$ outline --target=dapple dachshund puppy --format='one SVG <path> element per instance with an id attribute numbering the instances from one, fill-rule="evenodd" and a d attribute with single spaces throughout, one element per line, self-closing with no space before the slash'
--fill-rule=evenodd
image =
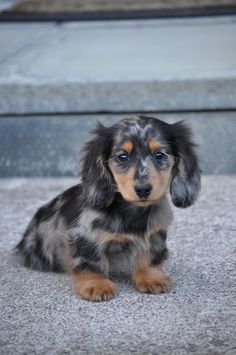
<path id="1" fill-rule="evenodd" d="M 84 299 L 92 301 L 104 301 L 113 298 L 116 293 L 116 286 L 109 276 L 110 272 L 124 268 L 131 271 L 133 283 L 138 291 L 155 294 L 170 291 L 171 281 L 162 269 L 162 263 L 167 257 L 166 239 L 168 227 L 173 219 L 167 196 L 168 191 L 175 206 L 184 208 L 193 204 L 200 190 L 200 171 L 194 145 L 189 128 L 182 122 L 168 124 L 152 117 L 138 116 L 125 119 L 108 128 L 99 123 L 94 131 L 94 137 L 85 144 L 81 173 L 81 183 L 63 192 L 37 211 L 17 247 L 19 253 L 22 257 L 25 265 L 40 271 L 66 271 L 72 276 L 74 292 Z"/>

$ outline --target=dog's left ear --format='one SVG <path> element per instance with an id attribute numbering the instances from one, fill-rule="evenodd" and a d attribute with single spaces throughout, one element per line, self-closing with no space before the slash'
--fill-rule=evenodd
<path id="1" fill-rule="evenodd" d="M 176 161 L 174 166 L 172 170 L 172 178 L 170 186 L 170 192 L 173 202 L 175 206 L 185 208 L 193 204 L 197 197 L 200 189 L 201 183 L 200 170 L 197 155 L 195 151 L 195 145 L 192 140 L 192 134 L 190 129 L 182 121 L 171 125 L 171 129 L 172 133 L 171 142 L 173 142 L 172 147 Z"/>
<path id="2" fill-rule="evenodd" d="M 113 179 L 108 166 L 107 161 L 109 157 L 110 148 L 112 143 L 112 134 L 111 129 L 104 126 L 100 123 L 98 123 L 96 128 L 93 130 L 94 138 L 87 142 L 84 147 L 84 156 L 82 161 L 81 174 L 82 178 L 83 190 L 85 201 L 91 205 L 91 206 L 100 208 L 109 206 L 112 202 L 115 194 Z"/>

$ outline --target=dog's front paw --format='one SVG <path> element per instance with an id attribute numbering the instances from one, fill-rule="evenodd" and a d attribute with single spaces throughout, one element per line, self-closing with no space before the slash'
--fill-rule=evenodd
<path id="1" fill-rule="evenodd" d="M 78 295 L 82 298 L 91 301 L 107 301 L 111 299 L 115 296 L 116 292 L 116 288 L 114 284 L 109 280 L 104 280 L 104 281 L 96 283 L 92 282 L 92 281 L 85 284 L 86 285 L 81 285 L 81 286 L 78 291 Z"/>
<path id="2" fill-rule="evenodd" d="M 135 286 L 138 290 L 139 291 L 143 293 L 150 293 L 155 294 L 162 293 L 166 293 L 170 292 L 171 288 L 171 281 L 170 277 L 165 274 L 160 268 L 151 267 L 146 270 L 144 270 L 137 272 L 134 276 L 134 282 Z"/>
<path id="3" fill-rule="evenodd" d="M 115 295 L 117 290 L 115 284 L 104 275 L 100 274 L 90 273 L 78 273 L 75 280 L 74 277 L 74 292 L 78 295 L 83 299 L 91 301 L 106 301 L 112 299 Z"/>

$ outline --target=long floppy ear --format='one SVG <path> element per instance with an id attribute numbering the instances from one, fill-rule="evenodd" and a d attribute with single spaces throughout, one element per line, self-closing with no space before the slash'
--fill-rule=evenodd
<path id="1" fill-rule="evenodd" d="M 201 183 L 200 171 L 198 159 L 197 155 L 195 151 L 195 145 L 192 140 L 192 134 L 190 129 L 182 121 L 171 125 L 173 146 L 173 150 L 175 157 L 176 161 L 172 171 L 172 180 L 170 186 L 170 192 L 173 202 L 175 206 L 185 208 L 193 204 L 197 197 L 200 189 Z"/>
<path id="2" fill-rule="evenodd" d="M 93 131 L 94 137 L 89 141 L 85 145 L 83 151 L 84 151 L 84 155 L 81 166 L 81 171 L 83 187 L 83 191 L 86 202 L 92 206 L 101 208 L 109 206 L 112 203 L 115 193 L 113 181 L 111 174 L 109 170 L 107 162 L 112 141 L 112 134 L 111 129 L 104 126 L 100 123 L 98 123 L 96 128 Z"/>

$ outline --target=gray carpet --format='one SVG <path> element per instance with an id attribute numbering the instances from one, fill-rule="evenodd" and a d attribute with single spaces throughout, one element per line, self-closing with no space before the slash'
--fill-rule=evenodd
<path id="1" fill-rule="evenodd" d="M 236 176 L 204 176 L 201 197 L 194 207 L 184 210 L 174 209 L 175 219 L 169 237 L 170 258 L 165 267 L 173 279 L 173 288 L 171 294 L 153 295 L 141 294 L 134 290 L 129 281 L 122 277 L 117 279 L 119 293 L 116 298 L 108 302 L 92 303 L 81 300 L 72 294 L 69 276 L 49 273 L 41 273 L 29 270 L 18 265 L 12 255 L 12 248 L 20 238 L 23 231 L 36 208 L 60 191 L 76 181 L 71 179 L 24 179 L 0 180 L 0 209 L 1 307 L 0 321 L 1 325 L 0 344 L 0 354 L 179 354 L 236 354 L 235 325 L 236 321 L 235 284 L 236 190 Z"/>

